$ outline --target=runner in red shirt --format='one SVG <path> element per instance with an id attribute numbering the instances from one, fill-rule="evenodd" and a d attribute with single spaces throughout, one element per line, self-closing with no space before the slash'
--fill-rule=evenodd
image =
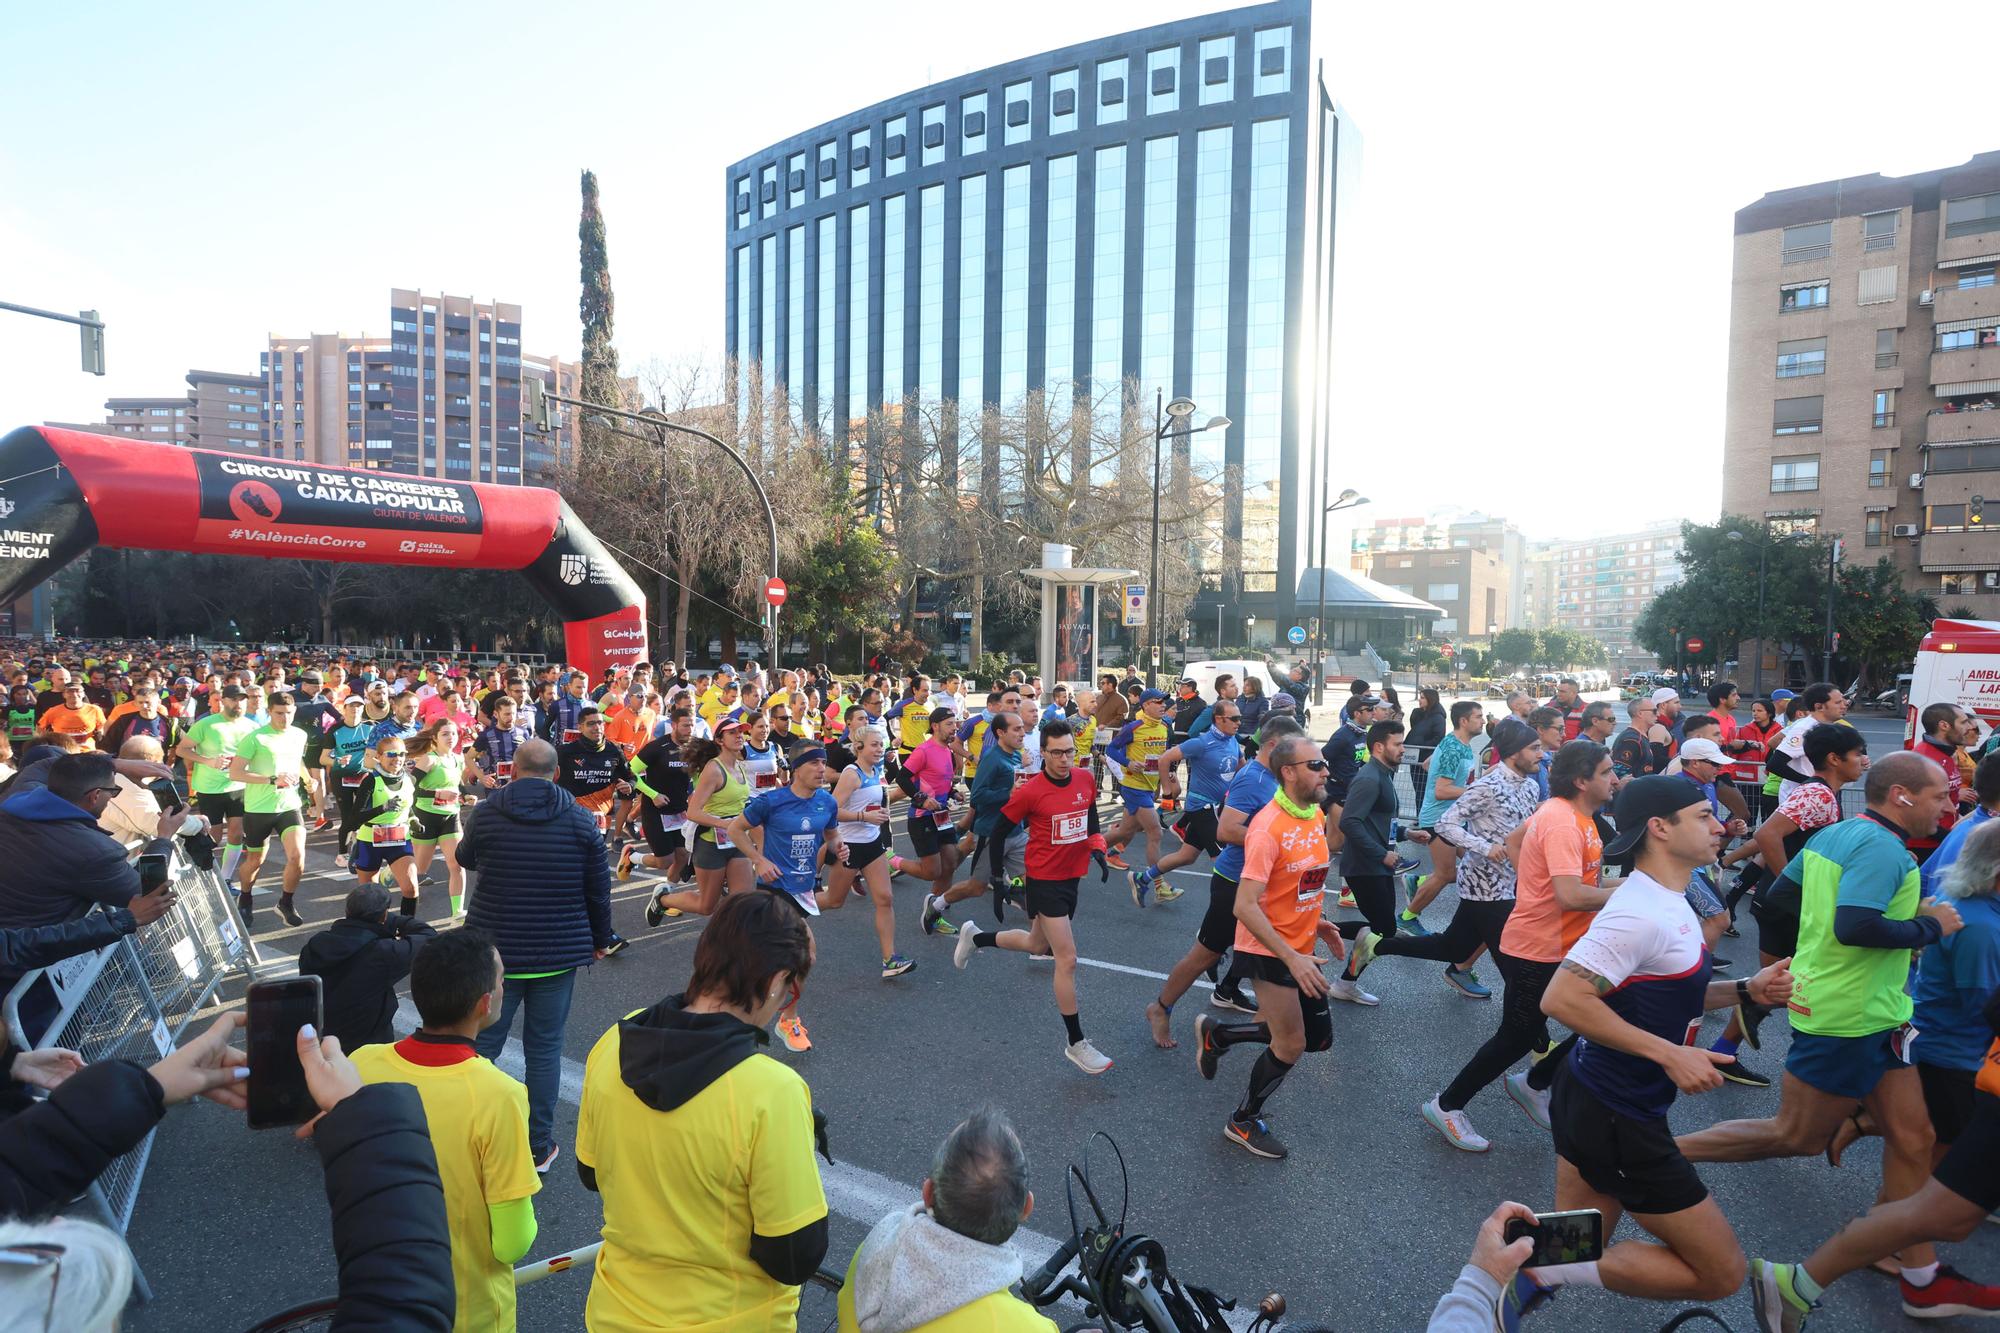
<path id="1" fill-rule="evenodd" d="M 1910 839 L 1907 847 L 1921 866 L 1957 823 L 1962 799 L 1963 776 L 1958 760 L 1958 747 L 1966 742 L 1968 733 L 1976 740 L 1977 732 L 1969 714 L 1949 702 L 1937 702 L 1925 708 L 1918 719 L 1922 734 L 1912 747 L 1913 751 L 1938 764 L 1944 774 L 1947 791 L 1947 803 L 1935 832 L 1927 837 Z"/>
<path id="2" fill-rule="evenodd" d="M 1040 727 L 1042 771 L 1018 784 L 1001 811 L 1003 822 L 991 839 L 1004 845 L 1011 825 L 1028 830 L 1025 858 L 1025 904 L 1033 924 L 1029 930 L 983 931 L 969 918 L 960 927 L 954 954 L 955 965 L 962 970 L 980 948 L 998 947 L 1021 953 L 1053 955 L 1054 993 L 1069 1038 L 1065 1056 L 1080 1069 L 1095 1076 L 1109 1070 L 1113 1062 L 1082 1035 L 1076 987 L 1077 952 L 1072 927 L 1080 877 L 1094 858 L 1104 879 L 1108 877 L 1105 839 L 1099 826 L 1093 786 L 1088 779 L 1072 780 L 1077 753 L 1074 731 L 1066 720 L 1051 720 Z"/>

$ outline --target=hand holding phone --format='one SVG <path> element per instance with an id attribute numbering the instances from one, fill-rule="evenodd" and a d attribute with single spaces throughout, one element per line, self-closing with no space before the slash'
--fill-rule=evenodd
<path id="1" fill-rule="evenodd" d="M 248 1037 L 250 1074 L 248 1082 L 248 1125 L 251 1130 L 303 1124 L 315 1117 L 319 1110 L 310 1090 L 299 1051 L 301 1028 L 312 1027 L 316 1033 L 323 1023 L 321 979 L 314 975 L 256 984 L 248 992 Z"/>
<path id="2" fill-rule="evenodd" d="M 1560 1264 L 1594 1262 L 1601 1259 L 1603 1251 L 1603 1221 L 1601 1212 L 1595 1208 L 1533 1214 L 1531 1221 L 1515 1213 L 1504 1222 L 1503 1238 L 1509 1244 L 1524 1238 L 1533 1241 L 1533 1248 L 1520 1266 L 1536 1267 Z"/>

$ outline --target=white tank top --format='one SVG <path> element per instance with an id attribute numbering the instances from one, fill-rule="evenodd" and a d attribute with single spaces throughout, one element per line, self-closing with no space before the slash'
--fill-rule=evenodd
<path id="1" fill-rule="evenodd" d="M 743 761 L 741 767 L 753 795 L 785 785 L 787 779 L 784 774 L 780 754 L 775 745 L 760 751 L 746 741 Z"/>
<path id="2" fill-rule="evenodd" d="M 885 807 L 883 765 L 878 764 L 872 774 L 857 765 L 849 765 L 847 771 L 859 774 L 859 785 L 845 808 L 855 810 L 862 810 L 871 807 Z M 838 824 L 838 834 L 842 842 L 856 845 L 876 842 L 881 835 L 883 827 L 863 821 L 843 821 Z"/>

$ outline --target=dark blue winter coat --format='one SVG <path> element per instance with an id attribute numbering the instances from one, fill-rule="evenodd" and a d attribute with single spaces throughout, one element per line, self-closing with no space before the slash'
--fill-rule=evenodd
<path id="1" fill-rule="evenodd" d="M 470 890 L 467 925 L 492 935 L 508 973 L 553 971 L 591 964 L 595 949 L 607 948 L 612 940 L 608 858 L 596 819 L 551 780 L 519 777 L 472 809 L 456 853 L 458 864 L 478 875 Z"/>

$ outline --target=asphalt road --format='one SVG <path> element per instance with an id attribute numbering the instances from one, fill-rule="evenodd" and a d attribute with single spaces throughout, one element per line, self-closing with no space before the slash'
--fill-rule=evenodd
<path id="1" fill-rule="evenodd" d="M 1335 1007 L 1335 1049 L 1305 1058 L 1267 1110 L 1293 1155 L 1283 1164 L 1253 1159 L 1223 1140 L 1220 1127 L 1239 1096 L 1251 1057 L 1236 1052 L 1213 1085 L 1198 1079 L 1188 1047 L 1207 990 L 1191 992 L 1173 1015 L 1179 1050 L 1155 1049 L 1142 1013 L 1162 974 L 1188 947 L 1203 901 L 1202 878 L 1185 873 L 1186 898 L 1139 912 L 1120 883 L 1087 882 L 1078 919 L 1083 1024 L 1116 1067 L 1094 1079 L 1068 1065 L 1044 962 L 983 950 L 964 973 L 952 968 L 950 940 L 917 934 L 918 887 L 898 880 L 900 947 L 920 962 L 912 974 L 882 982 L 867 909 L 855 904 L 818 922 L 819 958 L 802 1007 L 817 1048 L 801 1057 L 770 1048 L 802 1071 L 830 1120 L 835 1167 L 822 1167 L 834 1216 L 829 1266 L 840 1270 L 875 1219 L 914 1196 L 938 1141 L 970 1107 L 991 1102 L 1009 1111 L 1030 1149 L 1038 1206 L 1020 1248 L 1035 1264 L 1067 1229 L 1061 1172 L 1094 1130 L 1113 1136 L 1130 1166 L 1129 1224 L 1163 1240 L 1175 1274 L 1247 1300 L 1284 1291 L 1296 1326 L 1364 1333 L 1419 1329 L 1463 1262 L 1479 1220 L 1503 1197 L 1551 1208 L 1554 1164 L 1547 1137 L 1494 1085 L 1468 1108 L 1493 1150 L 1477 1156 L 1452 1150 L 1416 1112 L 1497 1023 L 1497 1002 L 1468 1001 L 1444 985 L 1435 966 L 1387 958 L 1366 975 L 1380 1008 Z M 203 1103 L 172 1112 L 159 1133 L 128 1238 L 156 1293 L 126 1324 L 137 1333 L 230 1330 L 336 1287 L 317 1155 L 284 1132 L 250 1133 L 222 1109 Z M 614 885 L 616 925 L 635 945 L 581 977 L 569 1026 L 558 1138 L 565 1149 L 537 1199 L 538 1257 L 592 1242 L 601 1220 L 597 1200 L 576 1181 L 572 1154 L 580 1063 L 608 1024 L 684 984 L 699 924 L 685 919 L 648 932 L 641 917 L 646 882 Z M 1873 1199 L 1880 1154 L 1869 1140 L 1836 1172 L 1817 1159 L 1703 1168 L 1749 1254 L 1797 1258 Z M 332 869 L 330 841 L 314 838 L 301 903 L 309 925 L 288 930 L 265 910 L 255 933 L 266 952 L 285 955 L 337 913 L 349 880 Z M 1565 1294 L 1534 1327 L 1631 1331 L 1661 1326 L 1675 1308 L 1591 1291 Z M 1893 1283 L 1862 1273 L 1838 1286 L 1815 1330 L 1876 1330 L 1902 1323 Z M 578 1329 L 590 1274 L 577 1270 L 522 1289 L 520 1328 Z M 1729 1086 L 1675 1107 L 1676 1129 L 1775 1110 L 1777 1095 Z M 1973 1275 L 2000 1275 L 2000 1228 L 1989 1229 L 1948 1256 Z M 808 1291 L 800 1327 L 817 1331 L 832 1318 L 829 1298 Z M 1737 1330 L 1753 1327 L 1748 1297 L 1734 1297 L 1717 1310 Z M 1787 1039 L 1781 1022 L 1754 1061 L 1775 1073 Z M 1741 976 L 1756 961 L 1750 941 L 1723 941 Z M 443 912 L 439 867 L 424 915 Z M 1442 927 L 1451 905 L 1438 903 L 1426 918 Z"/>

